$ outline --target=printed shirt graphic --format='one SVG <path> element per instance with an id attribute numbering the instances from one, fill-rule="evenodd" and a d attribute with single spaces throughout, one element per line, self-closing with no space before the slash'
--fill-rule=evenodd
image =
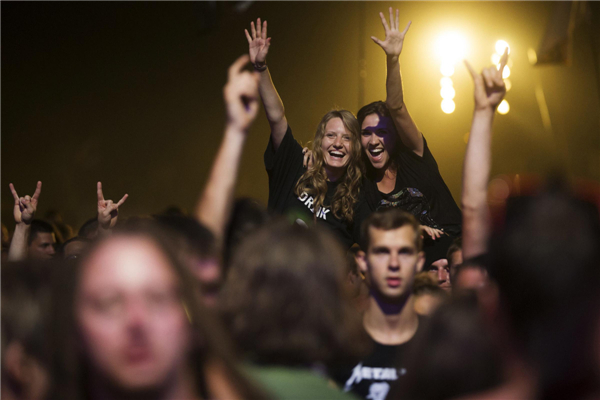
<path id="1" fill-rule="evenodd" d="M 264 155 L 265 166 L 269 177 L 269 195 L 268 208 L 282 214 L 290 215 L 296 220 L 309 224 L 313 221 L 315 197 L 304 192 L 299 196 L 295 194 L 295 185 L 306 170 L 303 166 L 303 157 L 301 145 L 294 138 L 289 124 L 286 133 L 276 152 L 270 139 Z M 328 189 L 323 208 L 317 211 L 317 221 L 323 223 L 333 231 L 344 246 L 348 249 L 354 242 L 358 241 L 360 225 L 359 216 L 369 214 L 364 212 L 355 212 L 356 217 L 354 223 L 350 224 L 335 217 L 332 212 L 330 205 L 336 190 L 338 183 L 328 182 Z M 358 209 L 369 210 L 366 201 L 362 201 L 355 207 Z"/>
<path id="2" fill-rule="evenodd" d="M 362 398 L 372 400 L 385 400 L 391 388 L 401 382 L 407 371 L 402 365 L 401 359 L 405 349 L 406 344 L 391 346 L 374 342 L 374 351 L 367 358 L 356 365 L 350 370 L 346 369 L 337 371 L 333 374 L 335 379 L 345 392 L 351 392 Z"/>
<path id="3" fill-rule="evenodd" d="M 415 334 L 408 342 L 398 345 L 386 345 L 373 341 L 373 350 L 370 355 L 356 365 L 336 369 L 331 372 L 331 376 L 344 391 L 353 393 L 364 399 L 373 400 L 385 400 L 392 389 L 398 390 L 411 372 L 407 370 L 407 362 L 415 342 L 415 338 L 423 332 L 423 327 L 426 323 L 426 319 L 419 317 L 419 325 Z"/>

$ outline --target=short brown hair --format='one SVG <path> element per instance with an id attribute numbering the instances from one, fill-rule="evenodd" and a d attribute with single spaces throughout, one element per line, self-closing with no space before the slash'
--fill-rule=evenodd
<path id="1" fill-rule="evenodd" d="M 415 244 L 417 251 L 421 251 L 423 245 L 420 233 L 420 225 L 413 215 L 409 213 L 396 208 L 388 208 L 372 213 L 363 223 L 361 227 L 361 247 L 364 251 L 368 250 L 370 243 L 370 235 L 369 228 L 374 228 L 386 231 L 398 229 L 406 225 L 410 225 L 415 230 Z"/>

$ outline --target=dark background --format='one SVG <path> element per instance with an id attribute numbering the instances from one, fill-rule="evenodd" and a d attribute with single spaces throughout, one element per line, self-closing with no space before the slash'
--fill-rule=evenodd
<path id="1" fill-rule="evenodd" d="M 538 47 L 556 3 L 528 2 L 437 3 L 433 2 L 256 2 L 244 10 L 235 9 L 240 3 L 118 3 L 32 3 L 1 2 L 2 25 L 2 137 L 2 221 L 12 228 L 12 198 L 7 184 L 13 181 L 20 195 L 32 194 L 37 180 L 44 181 L 38 212 L 40 217 L 49 209 L 58 209 L 75 228 L 96 213 L 96 181 L 103 181 L 106 198 L 117 200 L 125 193 L 131 195 L 121 210 L 123 216 L 153 213 L 175 204 L 192 211 L 221 140 L 224 123 L 222 92 L 228 66 L 248 48 L 243 31 L 257 16 L 268 20 L 272 44 L 268 60 L 273 78 L 286 107 L 286 114 L 297 138 L 304 143 L 311 139 L 322 115 L 335 106 L 356 112 L 361 105 L 385 98 L 385 60 L 383 51 L 368 38 L 372 35 L 385 38 L 377 12 L 399 6 L 401 27 L 413 20 L 401 58 L 407 106 L 425 136 L 455 199 L 459 199 L 463 156 L 472 113 L 472 83 L 463 65 L 455 66 L 456 111 L 448 116 L 440 110 L 439 61 L 434 51 L 436 38 L 446 30 L 459 30 L 469 41 L 467 57 L 477 69 L 489 64 L 496 40 L 503 39 L 511 45 L 511 88 L 506 97 L 512 108 L 507 115 L 495 117 L 492 174 L 541 174 L 558 165 L 571 176 L 600 182 L 600 108 L 594 49 L 590 28 L 581 24 L 574 32 L 571 65 L 531 66 L 526 50 Z M 268 191 L 262 156 L 270 133 L 262 110 L 250 134 L 242 161 L 237 194 L 256 197 L 266 204 Z M 543 88 L 553 129 L 544 129 L 534 88 Z"/>

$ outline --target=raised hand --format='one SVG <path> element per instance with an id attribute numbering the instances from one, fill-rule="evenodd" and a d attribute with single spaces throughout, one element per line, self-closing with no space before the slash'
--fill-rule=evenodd
<path id="1" fill-rule="evenodd" d="M 105 200 L 103 195 L 102 186 L 101 182 L 97 182 L 97 187 L 98 211 L 98 217 L 99 229 L 106 230 L 113 228 L 116 225 L 118 216 L 118 207 L 122 205 L 128 197 L 126 193 L 116 205 L 112 200 Z"/>
<path id="2" fill-rule="evenodd" d="M 463 60 L 473 79 L 474 84 L 475 110 L 481 110 L 488 109 L 495 110 L 505 96 L 506 88 L 502 76 L 503 70 L 506 65 L 508 58 L 508 47 L 501 58 L 499 70 L 496 66 L 487 67 L 483 69 L 481 75 L 476 72 L 467 60 Z"/>
<path id="3" fill-rule="evenodd" d="M 240 57 L 230 66 L 228 76 L 228 81 L 224 88 L 224 97 L 226 105 L 228 125 L 242 131 L 247 131 L 256 117 L 259 108 L 258 99 L 259 95 L 258 88 L 258 84 L 260 77 L 256 71 L 252 73 L 242 70 L 244 66 L 249 60 L 248 54 Z"/>
<path id="4" fill-rule="evenodd" d="M 19 224 L 23 223 L 29 225 L 33 219 L 36 211 L 39 197 L 41 193 L 42 182 L 38 180 L 36 189 L 32 197 L 28 195 L 24 197 L 19 197 L 12 183 L 9 184 L 12 193 L 15 201 L 14 210 L 14 218 L 16 223 Z"/>
<path id="5" fill-rule="evenodd" d="M 389 11 L 390 22 L 389 27 L 383 12 L 379 13 L 385 32 L 385 40 L 382 41 L 371 35 L 371 39 L 383 49 L 388 56 L 398 57 L 402 51 L 404 38 L 411 24 L 410 20 L 402 32 L 399 31 L 399 12 L 398 8 L 394 19 L 393 10 L 390 6 Z"/>
<path id="6" fill-rule="evenodd" d="M 266 19 L 261 25 L 261 20 L 259 17 L 255 26 L 254 22 L 251 22 L 251 36 L 247 29 L 245 29 L 245 33 L 249 44 L 249 51 L 250 61 L 254 64 L 262 65 L 266 63 L 266 58 L 270 44 L 272 38 L 267 38 L 267 23 Z"/>

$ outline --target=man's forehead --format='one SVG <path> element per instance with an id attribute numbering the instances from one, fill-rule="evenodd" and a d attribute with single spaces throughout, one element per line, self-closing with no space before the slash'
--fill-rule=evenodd
<path id="1" fill-rule="evenodd" d="M 54 233 L 44 232 L 38 232 L 35 237 L 34 240 L 39 242 L 46 243 L 46 242 L 55 243 L 56 241 L 55 235 Z"/>
<path id="2" fill-rule="evenodd" d="M 404 226 L 397 228 L 387 230 L 370 226 L 369 229 L 369 239 L 371 247 L 384 245 L 387 246 L 398 246 L 402 247 L 411 246 L 416 247 L 415 240 L 415 229 L 410 225 L 404 225 Z"/>

